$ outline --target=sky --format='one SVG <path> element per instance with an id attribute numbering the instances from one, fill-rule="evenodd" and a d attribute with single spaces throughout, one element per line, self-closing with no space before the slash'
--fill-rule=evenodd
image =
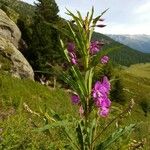
<path id="1" fill-rule="evenodd" d="M 59 15 L 64 18 L 69 19 L 67 15 L 65 14 L 66 10 L 66 8 L 74 12 L 77 10 L 80 11 L 83 16 L 85 16 L 87 11 L 91 10 L 92 6 L 94 6 L 95 12 L 95 16 L 99 15 L 101 12 L 108 8 L 110 9 L 105 13 L 103 17 L 106 20 L 102 23 L 108 25 L 104 28 L 98 29 L 95 30 L 97 31 L 106 34 L 146 34 L 150 35 L 150 0 L 55 0 L 60 10 Z M 33 4 L 34 1 L 36 2 L 36 0 L 23 0 L 24 1 Z"/>

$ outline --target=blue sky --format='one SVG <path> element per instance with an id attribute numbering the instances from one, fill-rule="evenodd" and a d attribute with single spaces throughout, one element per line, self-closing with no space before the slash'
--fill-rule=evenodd
<path id="1" fill-rule="evenodd" d="M 102 33 L 117 34 L 150 34 L 150 0 L 55 0 L 59 7 L 60 13 L 59 11 L 60 16 L 65 17 L 63 18 L 68 18 L 68 16 L 64 13 L 66 12 L 65 8 L 67 8 L 72 11 L 75 12 L 75 10 L 79 10 L 84 16 L 86 13 L 88 9 L 89 11 L 93 5 L 95 9 L 95 16 L 99 14 L 104 10 L 108 8 L 110 9 L 107 12 L 103 17 L 105 20 L 106 27 L 101 29 L 102 30 L 96 30 Z M 37 0 L 22 0 L 32 4 Z"/>

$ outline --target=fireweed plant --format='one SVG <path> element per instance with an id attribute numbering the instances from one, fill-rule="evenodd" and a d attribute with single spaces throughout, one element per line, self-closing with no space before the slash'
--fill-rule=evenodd
<path id="1" fill-rule="evenodd" d="M 93 7 L 91 13 L 88 12 L 85 18 L 81 16 L 80 12 L 77 11 L 77 16 L 68 10 L 67 14 L 72 17 L 73 23 L 68 23 L 70 36 L 72 41 L 65 44 L 61 41 L 62 48 L 64 53 L 64 57 L 65 57 L 70 67 L 69 70 L 72 75 L 64 75 L 64 79 L 66 82 L 72 89 L 74 91 L 71 97 L 72 104 L 77 105 L 79 110 L 80 118 L 77 122 L 76 130 L 77 134 L 78 142 L 73 144 L 75 149 L 91 150 L 96 149 L 107 149 L 112 142 L 112 138 L 109 138 L 108 143 L 104 142 L 99 144 L 96 143 L 100 135 L 96 131 L 98 118 L 104 119 L 109 116 L 110 111 L 111 107 L 111 100 L 109 99 L 109 95 L 111 88 L 111 84 L 107 76 L 103 76 L 99 81 L 93 82 L 94 69 L 96 65 L 100 63 L 103 65 L 107 65 L 109 58 L 107 55 L 108 51 L 102 51 L 102 47 L 104 43 L 100 41 L 92 41 L 92 35 L 95 28 L 96 27 L 102 28 L 106 26 L 103 23 L 104 19 L 101 18 L 102 16 L 107 10 L 106 10 L 99 16 L 95 18 L 93 17 L 94 11 Z M 117 136 L 113 138 L 113 141 L 125 132 L 132 129 L 134 125 L 130 125 L 130 126 L 115 133 L 113 133 Z"/>
<path id="2" fill-rule="evenodd" d="M 89 11 L 84 19 L 81 15 L 77 10 L 77 15 L 75 15 L 67 9 L 67 14 L 72 17 L 72 22 L 68 22 L 69 30 L 68 34 L 70 39 L 68 43 L 65 43 L 61 40 L 63 55 L 67 62 L 68 73 L 61 74 L 65 82 L 71 87 L 72 93 L 70 98 L 73 105 L 74 105 L 78 108 L 79 116 L 70 123 L 75 126 L 70 130 L 67 128 L 66 121 L 63 126 L 64 119 L 59 119 L 54 117 L 53 121 L 61 124 L 62 131 L 66 137 L 69 141 L 68 148 L 66 145 L 65 149 L 92 150 L 96 149 L 100 150 L 103 149 L 103 150 L 107 149 L 116 141 L 122 136 L 126 133 L 128 133 L 132 130 L 135 125 L 133 124 L 123 128 L 117 129 L 113 134 L 108 136 L 105 140 L 101 141 L 101 135 L 104 134 L 112 122 L 114 122 L 117 118 L 121 117 L 131 109 L 132 105 L 126 109 L 120 114 L 112 119 L 107 125 L 98 130 L 99 124 L 98 126 L 99 121 L 104 120 L 108 118 L 110 113 L 112 103 L 109 97 L 109 95 L 111 88 L 111 84 L 107 76 L 104 75 L 102 78 L 97 81 L 93 80 L 95 66 L 100 63 L 106 66 L 110 58 L 106 55 L 109 51 L 102 49 L 104 43 L 100 41 L 92 41 L 92 34 L 96 26 L 97 27 L 102 28 L 106 26 L 103 23 L 104 19 L 101 18 L 102 16 L 107 10 L 102 13 L 98 17 L 94 18 L 94 9 L 93 7 L 90 13 Z M 48 129 L 52 126 L 48 125 L 46 129 Z"/>

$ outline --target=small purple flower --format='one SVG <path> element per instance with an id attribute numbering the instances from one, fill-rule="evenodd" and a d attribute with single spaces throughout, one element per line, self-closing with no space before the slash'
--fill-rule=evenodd
<path id="1" fill-rule="evenodd" d="M 100 51 L 100 50 L 102 46 L 104 44 L 98 41 L 92 41 L 90 44 L 90 53 L 93 55 Z"/>
<path id="2" fill-rule="evenodd" d="M 111 102 L 109 98 L 107 97 L 103 98 L 102 98 L 100 102 L 100 103 L 101 108 L 105 108 L 103 107 L 108 108 L 111 106 Z"/>
<path id="3" fill-rule="evenodd" d="M 72 64 L 76 65 L 77 63 L 77 58 L 75 53 L 73 52 L 69 52 L 70 59 Z"/>
<path id="4" fill-rule="evenodd" d="M 75 58 L 71 58 L 71 63 L 75 65 L 77 64 L 77 59 Z"/>
<path id="5" fill-rule="evenodd" d="M 105 107 L 108 108 L 111 106 L 111 102 L 107 95 L 105 94 L 104 93 L 101 97 L 94 99 L 95 104 L 98 108 L 102 107 L 101 108 Z"/>
<path id="6" fill-rule="evenodd" d="M 111 85 L 107 77 L 108 76 L 104 76 L 102 82 L 102 84 L 105 89 L 106 93 L 110 93 L 109 92 L 111 88 Z"/>
<path id="7" fill-rule="evenodd" d="M 67 46 L 68 53 L 69 52 L 74 52 L 75 50 L 75 44 L 73 42 L 69 42 Z"/>
<path id="8" fill-rule="evenodd" d="M 105 117 L 107 117 L 109 113 L 109 108 L 104 107 L 100 109 L 99 112 L 100 116 Z"/>
<path id="9" fill-rule="evenodd" d="M 68 53 L 70 57 L 70 60 L 73 65 L 76 65 L 77 63 L 77 58 L 75 52 L 75 44 L 71 42 L 69 43 L 68 43 L 67 47 Z"/>
<path id="10" fill-rule="evenodd" d="M 74 104 L 78 104 L 80 101 L 80 99 L 78 95 L 74 94 L 71 96 L 72 103 Z"/>
<path id="11" fill-rule="evenodd" d="M 102 65 L 103 64 L 107 64 L 109 60 L 109 57 L 106 55 L 102 57 L 101 60 Z"/>

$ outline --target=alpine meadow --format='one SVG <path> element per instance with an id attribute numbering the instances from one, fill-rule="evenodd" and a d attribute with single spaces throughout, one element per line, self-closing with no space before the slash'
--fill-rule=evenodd
<path id="1" fill-rule="evenodd" d="M 107 26 L 105 19 L 108 13 L 112 13 L 110 9 L 100 10 L 94 5 L 84 13 L 76 8 L 76 12 L 65 7 L 66 18 L 62 17 L 60 10 L 62 6 L 58 1 L 52 0 L 36 0 L 32 5 L 24 1 L 18 0 L 0 0 L 0 150 L 150 150 L 150 59 L 149 38 L 137 40 L 136 38 L 132 41 L 132 37 L 148 37 L 148 35 L 134 35 L 134 36 L 107 34 L 101 33 Z M 72 3 L 72 9 L 74 4 L 73 0 Z"/>

